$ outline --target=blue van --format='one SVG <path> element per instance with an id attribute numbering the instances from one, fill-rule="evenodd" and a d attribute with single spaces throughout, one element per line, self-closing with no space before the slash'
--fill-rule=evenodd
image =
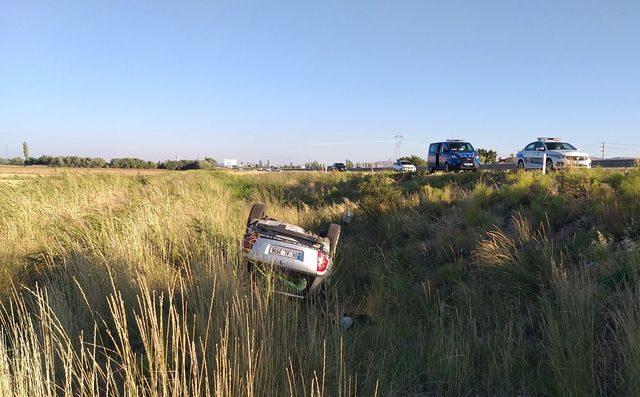
<path id="1" fill-rule="evenodd" d="M 481 163 L 477 152 L 470 143 L 460 140 L 448 140 L 445 142 L 439 142 L 430 144 L 428 158 L 427 170 L 431 173 L 437 170 L 452 171 L 468 170 L 475 171 Z"/>

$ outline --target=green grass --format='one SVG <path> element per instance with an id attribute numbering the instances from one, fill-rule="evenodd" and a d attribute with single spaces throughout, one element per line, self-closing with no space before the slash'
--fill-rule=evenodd
<path id="1" fill-rule="evenodd" d="M 637 306 L 640 296 L 640 172 L 589 170 L 542 175 L 535 173 L 475 173 L 452 175 L 429 175 L 289 173 L 161 172 L 144 176 L 74 172 L 0 181 L 0 394 L 22 396 L 67 395 L 586 395 L 636 395 L 640 390 L 640 316 Z M 240 264 L 239 242 L 248 210 L 254 201 L 266 202 L 270 215 L 322 233 L 348 209 L 355 212 L 354 223 L 344 226 L 337 267 L 329 289 L 330 300 L 323 306 L 300 303 L 250 286 Z M 343 331 L 337 324 L 342 312 L 358 316 L 354 327 Z"/>

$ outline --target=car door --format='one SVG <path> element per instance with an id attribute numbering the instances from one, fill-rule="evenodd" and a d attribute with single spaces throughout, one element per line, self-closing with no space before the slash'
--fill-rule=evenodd
<path id="1" fill-rule="evenodd" d="M 448 144 L 444 142 L 440 144 L 439 157 L 439 167 L 444 168 L 444 163 L 448 162 L 450 153 L 449 152 L 449 146 Z"/>
<path id="2" fill-rule="evenodd" d="M 542 169 L 543 162 L 544 158 L 544 154 L 546 153 L 546 148 L 543 142 L 537 142 L 535 146 L 535 148 L 534 153 L 532 157 L 534 161 L 533 162 L 533 163 L 537 169 Z"/>
<path id="3" fill-rule="evenodd" d="M 534 142 L 529 144 L 522 150 L 522 158 L 524 162 L 525 168 L 529 169 L 535 167 L 533 163 L 532 164 L 533 157 L 535 153 L 535 147 L 536 143 Z"/>
<path id="4" fill-rule="evenodd" d="M 437 148 L 438 144 L 432 143 L 429 147 L 428 156 L 427 158 L 428 166 L 434 166 L 436 165 L 437 155 Z"/>

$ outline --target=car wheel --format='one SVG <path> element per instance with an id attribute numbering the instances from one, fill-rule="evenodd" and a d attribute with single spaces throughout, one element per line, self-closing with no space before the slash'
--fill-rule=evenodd
<path id="1" fill-rule="evenodd" d="M 428 172 L 429 174 L 433 174 L 435 171 L 434 167 L 430 166 L 428 168 Z"/>
<path id="2" fill-rule="evenodd" d="M 332 259 L 335 258 L 335 254 L 337 250 L 337 247 L 341 232 L 341 226 L 335 223 L 331 223 L 328 230 L 327 237 L 330 243 L 330 255 Z"/>
<path id="3" fill-rule="evenodd" d="M 448 162 L 446 162 L 444 166 L 444 170 L 445 172 L 449 172 L 450 170 L 450 168 Z"/>
<path id="4" fill-rule="evenodd" d="M 252 208 L 248 217 L 247 224 L 248 225 L 255 220 L 259 220 L 265 218 L 266 211 L 266 207 L 265 204 L 261 203 L 255 203 L 252 207 Z"/>
<path id="5" fill-rule="evenodd" d="M 554 167 L 553 162 L 551 159 L 547 159 L 546 162 L 546 171 L 548 172 L 552 172 L 554 171 Z"/>
<path id="6" fill-rule="evenodd" d="M 518 161 L 517 168 L 520 170 L 525 170 L 525 166 L 524 161 L 520 160 L 522 161 Z"/>

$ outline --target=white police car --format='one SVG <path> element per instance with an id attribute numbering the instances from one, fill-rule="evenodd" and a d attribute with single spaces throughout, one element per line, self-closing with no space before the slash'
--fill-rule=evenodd
<path id="1" fill-rule="evenodd" d="M 517 165 L 518 169 L 542 169 L 544 161 L 546 161 L 546 169 L 550 171 L 568 167 L 591 168 L 591 159 L 589 154 L 580 151 L 575 147 L 569 143 L 563 142 L 558 138 L 538 138 L 538 141 L 528 144 L 524 149 L 517 153 Z"/>

